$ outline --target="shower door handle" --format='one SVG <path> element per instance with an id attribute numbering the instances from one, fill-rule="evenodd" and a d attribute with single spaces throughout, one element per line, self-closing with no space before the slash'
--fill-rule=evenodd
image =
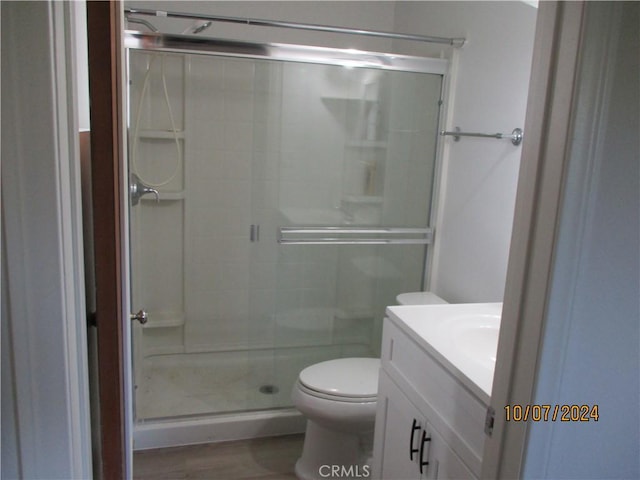
<path id="1" fill-rule="evenodd" d="M 145 325 L 148 321 L 148 315 L 146 311 L 142 309 L 135 313 L 130 314 L 130 318 L 132 321 L 137 320 L 140 324 Z"/>
<path id="2" fill-rule="evenodd" d="M 256 224 L 252 224 L 251 226 L 250 224 L 250 242 L 259 242 L 260 238 L 260 225 Z"/>

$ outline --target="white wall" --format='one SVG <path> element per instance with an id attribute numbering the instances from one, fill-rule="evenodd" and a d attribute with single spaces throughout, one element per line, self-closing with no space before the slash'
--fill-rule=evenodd
<path id="1" fill-rule="evenodd" d="M 457 144 L 448 136 L 445 142 L 444 166 L 437 223 L 431 289 L 450 302 L 483 302 L 502 301 L 511 231 L 521 148 L 515 147 L 507 140 L 464 138 Z M 509 133 L 516 127 L 522 128 L 524 121 L 537 9 L 521 2 L 399 2 L 395 11 L 395 29 L 399 31 L 449 37 L 465 37 L 468 43 L 454 54 L 454 82 L 451 86 L 453 102 L 448 107 L 447 130 L 457 126 L 466 131 L 490 133 Z M 416 54 L 434 52 L 434 48 L 414 43 L 403 42 L 403 53 Z M 441 50 L 444 56 L 451 50 Z"/>
<path id="2" fill-rule="evenodd" d="M 587 4 L 587 26 L 572 147 L 550 298 L 534 400 L 536 404 L 577 404 L 598 405 L 600 415 L 597 422 L 531 422 L 525 461 L 524 478 L 640 478 L 640 380 L 638 375 L 640 334 L 640 310 L 638 299 L 640 288 L 640 204 L 640 157 L 638 134 L 640 130 L 639 93 L 640 47 L 639 38 L 640 4 L 633 2 L 618 3 L 595 2 Z"/>

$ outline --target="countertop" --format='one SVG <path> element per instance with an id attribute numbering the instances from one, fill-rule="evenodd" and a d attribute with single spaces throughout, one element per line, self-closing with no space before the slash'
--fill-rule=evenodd
<path id="1" fill-rule="evenodd" d="M 477 303 L 469 304 L 413 305 L 387 307 L 387 318 L 401 329 L 463 384 L 485 404 L 489 403 L 494 375 L 498 333 L 502 308 L 502 303 Z"/>

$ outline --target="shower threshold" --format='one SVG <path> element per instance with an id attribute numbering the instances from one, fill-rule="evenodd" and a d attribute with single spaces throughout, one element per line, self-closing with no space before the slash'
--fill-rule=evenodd
<path id="1" fill-rule="evenodd" d="M 180 419 L 168 419 L 145 423 L 139 423 L 134 426 L 133 440 L 134 450 L 141 450 L 206 443 L 229 441 L 301 433 L 305 431 L 306 420 L 294 407 L 269 411 L 242 412 L 200 417 L 192 417 Z"/>

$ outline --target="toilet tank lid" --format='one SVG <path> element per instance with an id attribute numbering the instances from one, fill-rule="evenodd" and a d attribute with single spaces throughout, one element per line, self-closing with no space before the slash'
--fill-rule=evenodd
<path id="1" fill-rule="evenodd" d="M 410 292 L 404 293 L 397 295 L 396 299 L 399 305 L 418 305 L 441 304 L 448 304 L 445 300 L 435 294 L 431 292 L 426 292 L 423 291 L 419 292 Z"/>
<path id="2" fill-rule="evenodd" d="M 305 368 L 299 375 L 300 382 L 308 388 L 323 393 L 340 397 L 365 398 L 377 396 L 380 360 L 372 358 L 343 358 L 322 362 Z"/>

